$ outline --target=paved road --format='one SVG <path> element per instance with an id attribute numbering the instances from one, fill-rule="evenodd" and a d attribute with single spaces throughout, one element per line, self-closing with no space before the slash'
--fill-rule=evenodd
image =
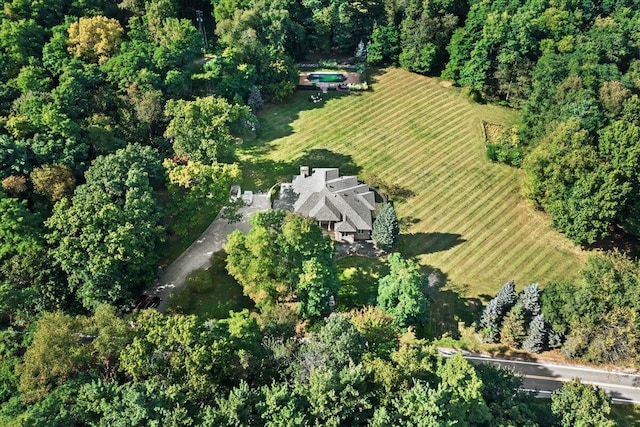
<path id="1" fill-rule="evenodd" d="M 598 386 L 604 390 L 618 403 L 629 403 L 640 404 L 640 375 L 605 370 L 578 366 L 508 360 L 493 358 L 482 355 L 467 352 L 463 352 L 464 357 L 474 364 L 487 363 L 503 367 L 509 367 L 524 376 L 524 389 L 539 391 L 539 397 L 548 397 L 552 391 L 558 388 L 564 383 L 578 377 L 582 382 Z M 440 349 L 441 354 L 448 356 L 456 352 L 451 350 Z"/>
<path id="2" fill-rule="evenodd" d="M 228 234 L 237 229 L 247 232 L 250 227 L 248 219 L 255 212 L 270 209 L 270 198 L 268 194 L 254 194 L 253 203 L 249 206 L 245 206 L 240 209 L 242 220 L 235 223 L 230 223 L 224 219 L 217 217 L 195 242 L 162 272 L 158 281 L 144 293 L 151 296 L 157 296 L 161 298 L 161 304 L 156 308 L 160 311 L 164 311 L 166 303 L 171 292 L 185 287 L 187 274 L 198 269 L 205 269 L 211 267 L 210 258 L 213 253 L 221 250 L 226 242 Z"/>

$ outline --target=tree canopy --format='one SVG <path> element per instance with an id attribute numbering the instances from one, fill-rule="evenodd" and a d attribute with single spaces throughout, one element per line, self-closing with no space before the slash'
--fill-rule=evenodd
<path id="1" fill-rule="evenodd" d="M 404 259 L 397 253 L 392 253 L 388 258 L 390 273 L 379 280 L 377 303 L 382 310 L 394 317 L 397 324 L 403 327 L 420 325 L 426 322 L 427 317 L 428 301 L 424 293 L 427 282 L 426 278 L 420 271 L 420 267 L 413 261 Z"/>
<path id="2" fill-rule="evenodd" d="M 328 237 L 323 236 L 322 231 L 314 220 L 297 216 L 285 211 L 274 210 L 256 213 L 251 219 L 252 229 L 245 235 L 239 231 L 235 231 L 230 235 L 225 249 L 228 253 L 227 262 L 228 271 L 243 287 L 245 293 L 259 305 L 289 300 L 295 297 L 298 301 L 300 313 L 306 317 L 329 313 L 329 298 L 335 295 L 338 286 L 336 268 L 333 258 L 333 245 Z"/>

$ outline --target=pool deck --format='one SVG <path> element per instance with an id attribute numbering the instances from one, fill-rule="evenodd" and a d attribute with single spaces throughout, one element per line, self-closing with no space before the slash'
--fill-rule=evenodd
<path id="1" fill-rule="evenodd" d="M 351 83 L 360 83 L 360 73 L 350 72 L 333 71 L 331 72 L 324 72 L 328 74 L 343 74 L 347 76 L 347 78 L 344 82 L 338 83 L 326 83 L 328 89 L 333 90 L 338 90 L 340 84 L 345 85 Z M 315 84 L 308 81 L 307 78 L 309 74 L 322 74 L 323 72 L 315 71 L 308 71 L 299 73 L 299 78 L 298 89 L 319 89 Z"/>

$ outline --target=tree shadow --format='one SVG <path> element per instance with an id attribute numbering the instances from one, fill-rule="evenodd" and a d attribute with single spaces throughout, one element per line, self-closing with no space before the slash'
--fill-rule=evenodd
<path id="1" fill-rule="evenodd" d="M 293 130 L 292 123 L 296 121 L 300 116 L 300 112 L 319 109 L 323 108 L 327 102 L 347 96 L 357 96 L 357 93 L 331 91 L 325 94 L 319 94 L 322 98 L 322 102 L 313 102 L 310 97 L 318 95 L 318 90 L 297 90 L 281 103 L 277 104 L 267 104 L 258 114 L 260 126 L 257 132 L 257 138 L 244 142 L 243 149 L 253 152 L 257 155 L 269 152 L 269 142 L 293 134 Z"/>
<path id="2" fill-rule="evenodd" d="M 608 236 L 586 247 L 587 249 L 604 251 L 609 252 L 618 250 L 633 259 L 640 258 L 640 239 L 626 232 L 619 226 L 612 226 Z"/>
<path id="3" fill-rule="evenodd" d="M 410 198 L 415 196 L 415 193 L 411 190 L 394 183 L 390 183 L 386 181 L 374 174 L 371 174 L 363 177 L 363 182 L 367 183 L 370 186 L 376 188 L 379 193 L 387 200 L 395 202 L 403 202 Z"/>
<path id="4" fill-rule="evenodd" d="M 448 250 L 465 242 L 461 235 L 456 233 L 451 233 L 431 232 L 429 233 L 423 233 L 401 234 L 399 240 L 398 249 L 405 258 L 412 258 L 416 256 Z"/>
<path id="5" fill-rule="evenodd" d="M 380 80 L 380 76 L 384 75 L 387 72 L 385 68 L 373 67 L 368 69 L 367 74 L 367 79 L 369 83 L 369 90 L 376 90 L 372 87 L 374 83 L 378 83 Z"/>
<path id="6" fill-rule="evenodd" d="M 408 230 L 411 226 L 418 224 L 421 220 L 422 219 L 411 216 L 407 216 L 399 219 L 399 223 L 401 232 L 404 231 Z"/>
<path id="7" fill-rule="evenodd" d="M 466 327 L 473 325 L 479 316 L 482 309 L 482 304 L 479 298 L 469 298 L 464 296 L 467 291 L 467 286 L 458 286 L 448 280 L 447 275 L 440 270 L 430 267 L 425 267 L 425 272 L 428 271 L 429 283 L 426 293 L 429 297 L 431 302 L 429 308 L 429 333 L 432 338 L 438 339 L 447 336 L 457 340 L 461 337 L 460 328 L 461 322 Z"/>
<path id="8" fill-rule="evenodd" d="M 358 175 L 362 168 L 354 163 L 352 156 L 341 153 L 334 152 L 326 149 L 312 149 L 306 151 L 298 158 L 291 162 L 295 167 L 304 166 L 308 166 L 311 168 L 321 168 L 336 167 L 340 169 L 340 175 Z"/>

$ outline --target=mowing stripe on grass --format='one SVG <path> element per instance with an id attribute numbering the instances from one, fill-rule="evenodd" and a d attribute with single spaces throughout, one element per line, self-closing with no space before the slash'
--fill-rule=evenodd
<path id="1" fill-rule="evenodd" d="M 530 208 L 519 194 L 518 183 L 522 172 L 509 167 L 489 163 L 485 158 L 481 127 L 481 120 L 508 126 L 515 121 L 515 112 L 496 106 L 474 104 L 465 99 L 457 88 L 443 88 L 435 80 L 398 69 L 388 69 L 375 76 L 371 91 L 358 94 L 327 94 L 323 105 L 310 107 L 307 93 L 296 93 L 286 105 L 266 107 L 260 115 L 263 126 L 261 136 L 252 146 L 269 148 L 246 151 L 241 157 L 249 159 L 248 168 L 255 164 L 250 159 L 292 162 L 310 150 L 320 149 L 346 156 L 361 169 L 360 177 L 375 173 L 380 179 L 412 191 L 414 196 L 396 203 L 398 216 L 418 219 L 404 232 L 403 249 L 416 254 L 422 263 L 430 264 L 446 273 L 455 284 L 468 286 L 468 296 L 493 293 L 506 281 L 512 278 L 523 286 L 533 281 L 571 280 L 583 265 L 586 254 L 548 226 L 548 217 Z M 259 176 L 270 171 L 251 170 L 249 176 Z M 456 234 L 466 241 L 459 244 Z"/>

